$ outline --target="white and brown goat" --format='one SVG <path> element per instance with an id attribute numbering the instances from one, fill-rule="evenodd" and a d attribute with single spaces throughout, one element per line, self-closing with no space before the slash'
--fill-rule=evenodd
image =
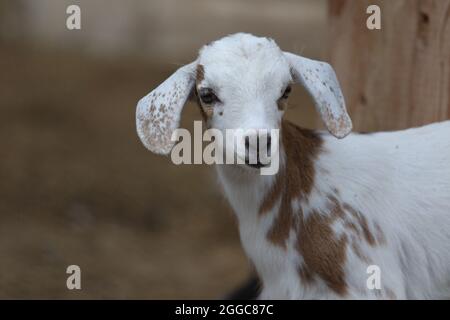
<path id="1" fill-rule="evenodd" d="M 281 51 L 273 40 L 245 34 L 234 34 L 202 47 L 196 61 L 184 66 L 139 102 L 137 109 L 137 131 L 144 145 L 153 152 L 167 155 L 173 147 L 172 134 L 179 125 L 181 111 L 192 90 L 196 92 L 207 127 L 222 130 L 237 128 L 250 129 L 280 129 L 280 142 L 272 142 L 272 148 L 278 148 L 280 155 L 280 169 L 276 175 L 260 175 L 259 170 L 247 165 L 216 165 L 219 179 L 225 194 L 237 216 L 242 244 L 262 280 L 263 287 L 261 298 L 276 299 L 414 299 L 450 297 L 450 121 L 404 131 L 368 134 L 350 133 L 352 126 L 336 76 L 330 65 Z M 330 133 L 302 129 L 284 120 L 284 105 L 290 90 L 290 85 L 296 82 L 302 84 L 314 99 L 317 109 Z M 371 265 L 379 266 L 382 286 L 374 289 L 367 286 L 367 268 Z"/>

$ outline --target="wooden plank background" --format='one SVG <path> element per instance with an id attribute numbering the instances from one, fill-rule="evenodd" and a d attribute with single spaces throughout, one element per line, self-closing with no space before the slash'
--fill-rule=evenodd
<path id="1" fill-rule="evenodd" d="M 368 0 L 353 1 L 349 0 L 329 0 L 329 59 L 335 68 L 342 85 L 348 108 L 354 122 L 355 130 L 369 131 L 378 130 L 392 130 L 421 125 L 450 118 L 450 0 L 398 0 L 394 1 Z M 366 26 L 367 8 L 371 3 L 381 7 L 381 30 L 368 30 Z"/>

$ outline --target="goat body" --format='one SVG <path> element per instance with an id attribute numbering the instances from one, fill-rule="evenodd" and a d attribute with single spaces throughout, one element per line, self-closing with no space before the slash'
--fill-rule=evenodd
<path id="1" fill-rule="evenodd" d="M 377 298 L 418 299 L 450 297 L 450 138 L 450 121 L 404 131 L 368 134 L 351 134 L 340 141 L 327 134 L 300 129 L 285 122 L 282 129 L 282 168 L 276 176 L 247 175 L 237 166 L 217 166 L 219 178 L 227 197 L 238 217 L 240 234 L 246 252 L 254 264 L 263 284 L 262 298 L 291 299 L 330 299 L 343 298 L 366 299 Z M 367 269 L 371 264 L 380 267 L 381 287 L 377 289 L 367 287 Z"/>
<path id="2" fill-rule="evenodd" d="M 202 47 L 197 60 L 181 68 L 138 103 L 136 122 L 139 136 L 146 147 L 155 153 L 166 154 L 174 147 L 171 136 L 178 127 L 181 111 L 192 90 L 196 93 L 201 111 L 207 127 L 224 131 L 230 128 L 280 129 L 280 140 L 272 142 L 270 149 L 279 151 L 279 171 L 274 175 L 260 175 L 258 170 L 245 164 L 216 165 L 220 182 L 238 218 L 241 239 L 245 250 L 257 270 L 263 285 L 262 298 L 279 299 L 395 299 L 450 298 L 450 121 L 402 131 L 367 134 L 349 134 L 352 126 L 336 76 L 330 65 L 281 51 L 273 40 L 237 33 Z M 301 129 L 283 119 L 289 87 L 294 82 L 302 84 L 311 95 L 329 133 Z M 372 269 L 379 273 L 374 285 L 370 285 Z"/>

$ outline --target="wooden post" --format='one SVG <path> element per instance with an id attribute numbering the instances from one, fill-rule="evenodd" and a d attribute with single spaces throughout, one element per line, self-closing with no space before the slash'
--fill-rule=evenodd
<path id="1" fill-rule="evenodd" d="M 355 130 L 367 131 L 400 129 L 450 119 L 450 0 L 329 0 L 329 60 L 335 68 L 343 89 L 349 111 L 354 123 Z M 369 16 L 366 12 L 367 7 L 374 4 L 381 8 L 381 30 L 369 30 L 366 26 L 366 21 Z"/>

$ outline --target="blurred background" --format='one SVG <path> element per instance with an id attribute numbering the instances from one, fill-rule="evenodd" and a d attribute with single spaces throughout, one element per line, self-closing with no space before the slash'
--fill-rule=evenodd
<path id="1" fill-rule="evenodd" d="M 326 39 L 327 3 L 323 0 L 221 0 L 140 0 L 130 1 L 108 0 L 0 0 L 0 263 L 0 298 L 219 298 L 239 286 L 252 271 L 241 248 L 234 218 L 216 182 L 213 168 L 204 165 L 174 166 L 169 158 L 152 155 L 140 143 L 135 131 L 135 107 L 138 100 L 164 80 L 179 66 L 192 61 L 203 44 L 234 32 L 247 32 L 274 38 L 282 49 L 317 59 L 324 59 Z M 293 91 L 287 118 L 306 127 L 314 127 L 316 116 L 309 98 L 298 85 Z M 72 264 L 80 265 L 82 272 L 82 290 L 69 291 L 66 287 L 66 267 Z M 75 3 L 81 7 L 81 30 L 67 30 L 66 7 Z M 201 117 L 196 105 L 187 104 L 181 125 L 189 129 Z"/>

